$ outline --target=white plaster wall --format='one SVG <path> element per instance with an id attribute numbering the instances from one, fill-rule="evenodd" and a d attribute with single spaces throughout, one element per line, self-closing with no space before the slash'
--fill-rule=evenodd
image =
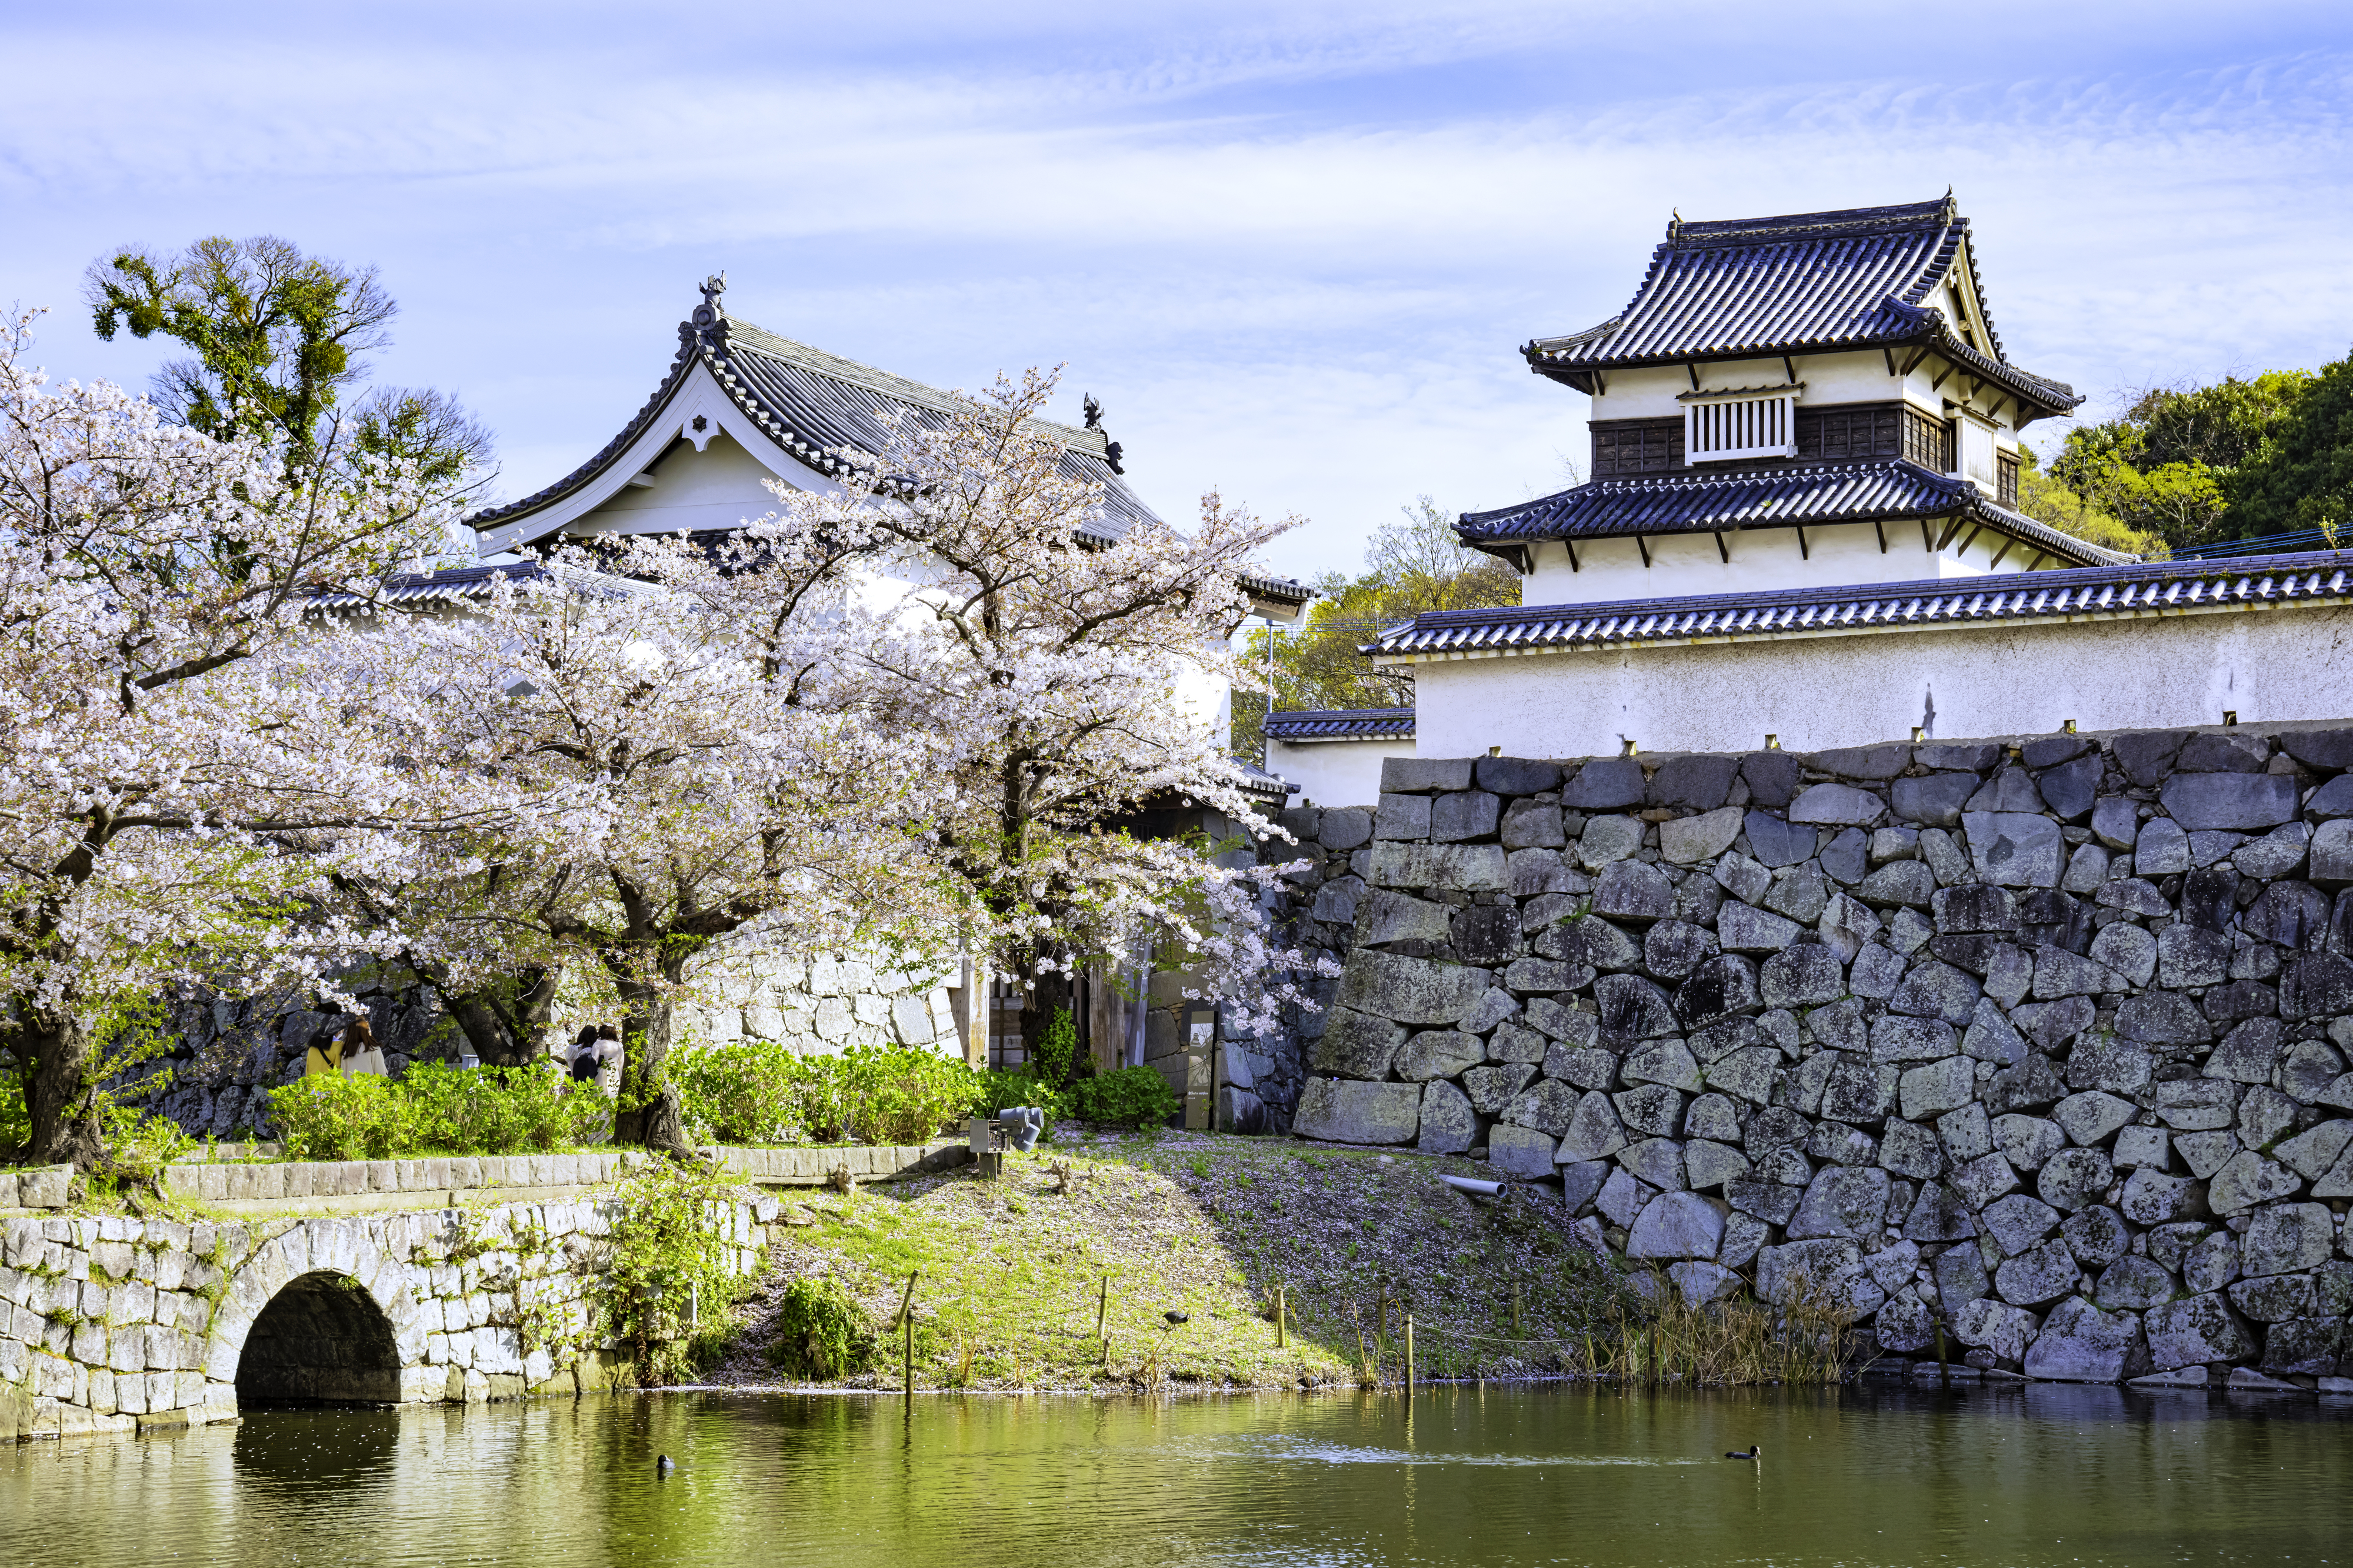
<path id="1" fill-rule="evenodd" d="M 1919 631 L 1424 663 L 1417 666 L 1418 746 L 1429 757 L 1475 756 L 1500 743 L 1507 754 L 1548 758 L 1613 753 L 1630 737 L 1645 751 L 1757 749 L 1770 731 L 1788 750 L 1812 750 L 1904 737 L 1925 722 L 1932 737 L 1974 737 L 2056 731 L 2070 718 L 2087 731 L 2217 723 L 2232 709 L 2245 723 L 2340 718 L 2353 674 L 2353 609 L 2316 607 L 2195 614 L 2157 618 L 1947 631 Z"/>
<path id="2" fill-rule="evenodd" d="M 649 469 L 656 483 L 650 487 L 626 486 L 565 529 L 571 534 L 663 532 L 685 529 L 729 529 L 776 511 L 778 500 L 765 485 L 774 476 L 769 468 L 723 430 L 713 435 L 702 452 L 684 444 L 676 447 Z"/>
<path id="3" fill-rule="evenodd" d="M 1292 805 L 1324 806 L 1376 805 L 1379 797 L 1382 763 L 1387 758 L 1416 756 L 1416 741 L 1406 739 L 1326 741 L 1293 743 L 1269 739 L 1267 752 L 1269 770 L 1301 786 L 1301 795 L 1293 799 Z M 1470 755 L 1473 752 L 1458 751 L 1450 755 Z"/>
<path id="4" fill-rule="evenodd" d="M 1523 605 L 1570 605 L 1874 583 L 1973 577 L 1993 570 L 2004 574 L 2023 570 L 2036 557 L 2031 550 L 2013 547 L 1992 567 L 2007 536 L 1966 528 L 1942 553 L 1926 549 L 1946 526 L 1933 521 L 1926 541 L 1916 521 L 1884 523 L 1885 551 L 1873 523 L 1807 528 L 1803 552 L 1795 528 L 1727 531 L 1723 537 L 1731 555 L 1727 563 L 1711 533 L 1650 536 L 1648 566 L 1634 538 L 1578 542 L 1574 571 L 1567 545 L 1547 542 L 1532 549 L 1533 573 L 1523 580 Z M 2067 563 L 2045 557 L 2046 568 Z"/>

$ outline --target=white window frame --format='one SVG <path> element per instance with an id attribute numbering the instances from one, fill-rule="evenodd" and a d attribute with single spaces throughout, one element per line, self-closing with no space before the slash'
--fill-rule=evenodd
<path id="1" fill-rule="evenodd" d="M 1796 412 L 1800 386 L 1683 395 L 1685 466 L 1762 458 L 1794 458 L 1797 454 Z"/>

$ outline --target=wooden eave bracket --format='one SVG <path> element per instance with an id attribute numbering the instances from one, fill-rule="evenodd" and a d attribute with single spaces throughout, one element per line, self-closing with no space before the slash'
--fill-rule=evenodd
<path id="1" fill-rule="evenodd" d="M 1952 520 L 1949 525 L 1938 539 L 1932 552 L 1941 554 L 1968 521 L 1967 514 L 1957 514 Z"/>
<path id="2" fill-rule="evenodd" d="M 1581 564 L 1575 548 L 1574 541 L 1565 538 L 1562 542 L 1568 556 L 1573 574 L 1581 572 Z"/>
<path id="3" fill-rule="evenodd" d="M 2005 536 L 2005 541 L 2000 550 L 1995 553 L 1989 564 L 1988 572 L 1996 571 L 2004 558 L 2020 542 L 2014 535 Z"/>
<path id="4" fill-rule="evenodd" d="M 1700 391 L 1700 379 L 1697 374 L 1695 362 L 1685 362 L 1684 365 L 1691 383 L 1691 387 L 1694 392 Z"/>
<path id="5" fill-rule="evenodd" d="M 1722 563 L 1728 565 L 1729 562 L 1729 552 L 1724 532 L 1719 530 L 1712 532 L 1718 548 Z"/>
<path id="6" fill-rule="evenodd" d="M 1650 569 L 1652 564 L 1651 555 L 1648 548 L 1646 536 L 1638 531 L 1634 536 L 1645 568 Z"/>
<path id="7" fill-rule="evenodd" d="M 1915 351 L 1896 374 L 1901 377 L 1907 377 L 1932 351 L 1930 346 L 1922 346 Z"/>
<path id="8" fill-rule="evenodd" d="M 1810 546 L 1805 528 L 1801 523 L 1794 526 L 1801 551 L 1801 560 L 1810 560 Z"/>
<path id="9" fill-rule="evenodd" d="M 1889 552 L 1883 520 L 1873 519 L 1873 523 L 1880 552 L 1883 555 Z"/>

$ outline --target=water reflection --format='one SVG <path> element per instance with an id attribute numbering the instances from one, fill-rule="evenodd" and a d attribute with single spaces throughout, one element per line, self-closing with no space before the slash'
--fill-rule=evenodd
<path id="1" fill-rule="evenodd" d="M 15 1523 L 9 1556 L 21 1563 L 744 1563 L 818 1562 L 854 1568 L 969 1561 L 1000 1568 L 1081 1564 L 1965 1563 L 2326 1560 L 2343 1552 L 2338 1515 L 2353 1470 L 2353 1404 L 2034 1385 L 1924 1391 L 1653 1395 L 1599 1390 L 1433 1390 L 1418 1397 L 1274 1395 L 1161 1402 L 988 1398 L 869 1399 L 697 1394 L 445 1409 L 256 1412 L 243 1426 L 165 1439 L 0 1448 L 0 1503 Z M 1760 1463 L 1720 1458 L 1756 1443 Z"/>

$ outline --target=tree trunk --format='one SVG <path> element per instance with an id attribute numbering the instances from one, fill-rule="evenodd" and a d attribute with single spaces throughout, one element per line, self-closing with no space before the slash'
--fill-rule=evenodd
<path id="1" fill-rule="evenodd" d="M 512 984 L 501 983 L 463 994 L 447 994 L 447 1004 L 477 1056 L 486 1064 L 505 1067 L 523 1065 L 545 1053 L 546 1032 L 561 970 L 551 968 L 523 970 Z"/>
<path id="2" fill-rule="evenodd" d="M 625 984 L 619 987 L 623 1005 L 624 1065 L 613 1142 L 659 1150 L 681 1159 L 692 1157 L 685 1137 L 679 1091 L 668 1081 L 665 1068 L 672 1039 L 672 1004 L 648 986 Z"/>
<path id="3" fill-rule="evenodd" d="M 29 1064 L 25 1077 L 31 1131 L 27 1163 L 38 1165 L 68 1163 L 86 1172 L 102 1162 L 103 1149 L 95 1101 L 96 1048 L 82 1024 L 69 1014 L 55 1015 L 27 1010 L 18 1041 L 20 1058 Z"/>

